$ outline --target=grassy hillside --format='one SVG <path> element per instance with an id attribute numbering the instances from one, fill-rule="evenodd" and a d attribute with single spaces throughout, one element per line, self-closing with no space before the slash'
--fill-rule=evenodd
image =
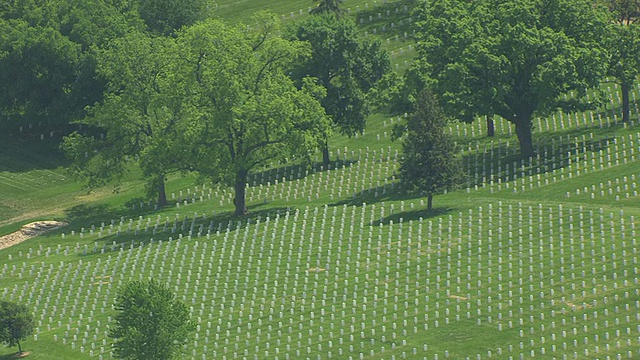
<path id="1" fill-rule="evenodd" d="M 484 122 L 452 124 L 449 130 L 459 144 L 467 177 L 464 189 L 435 197 L 433 211 L 426 212 L 426 198 L 398 194 L 395 173 L 401 145 L 390 140 L 391 128 L 404 118 L 379 113 L 371 117 L 365 135 L 350 139 L 336 135 L 330 143 L 334 160 L 330 169 L 300 167 L 297 163 L 273 164 L 251 176 L 247 192 L 250 214 L 242 218 L 232 217 L 232 189 L 204 184 L 192 177 L 173 177 L 167 187 L 172 206 L 158 210 L 142 199 L 143 187 L 134 171 L 116 194 L 109 188 L 89 194 L 63 170 L 66 163 L 48 140 L 7 137 L 8 155 L 0 159 L 0 230 L 5 233 L 32 219 L 55 218 L 70 221 L 70 226 L 0 251 L 0 297 L 32 305 L 37 321 L 36 335 L 22 344 L 33 359 L 68 359 L 111 358 L 107 334 L 116 287 L 128 280 L 151 277 L 167 282 L 188 305 L 199 328 L 185 350 L 184 359 L 348 359 L 477 359 L 496 358 L 577 359 L 640 358 L 640 292 L 636 227 L 640 227 L 638 102 L 640 87 L 634 87 L 633 124 L 620 124 L 618 89 L 610 87 L 611 101 L 604 110 L 575 114 L 558 114 L 537 120 L 533 138 L 540 158 L 525 163 L 519 159 L 517 140 L 509 124 L 496 118 L 496 137 L 486 138 Z M 263 6 L 268 2 L 219 2 L 220 15 L 234 19 Z M 275 10 L 287 14 L 309 3 L 292 1 Z M 9 359 L 15 349 L 2 348 L 0 359 Z M 365 4 L 345 1 L 352 8 Z"/>

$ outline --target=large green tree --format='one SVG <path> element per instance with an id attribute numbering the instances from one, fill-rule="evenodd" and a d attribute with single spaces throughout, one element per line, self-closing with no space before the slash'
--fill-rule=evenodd
<path id="1" fill-rule="evenodd" d="M 115 306 L 117 313 L 114 318 L 115 323 L 109 331 L 109 335 L 113 341 L 114 354 L 116 358 L 132 360 L 144 359 L 167 360 L 179 358 L 184 344 L 186 343 L 191 332 L 196 328 L 190 317 L 189 310 L 185 303 L 177 299 L 174 293 L 165 285 L 153 280 L 148 281 L 132 281 L 120 287 L 116 295 Z"/>
<path id="2" fill-rule="evenodd" d="M 49 123 L 55 131 L 65 131 L 65 125 L 74 118 L 84 116 L 84 109 L 102 98 L 105 82 L 96 75 L 95 49 L 103 46 L 111 39 L 120 37 L 136 29 L 142 29 L 144 25 L 136 10 L 118 1 L 92 0 L 14 0 L 5 2 L 0 9 L 0 104 L 3 115 L 14 122 L 30 123 L 37 122 Z"/>
<path id="3" fill-rule="evenodd" d="M 640 72 L 640 0 L 608 0 L 604 2 L 610 11 L 612 21 L 609 27 L 609 32 L 604 39 L 610 56 L 609 61 L 609 75 L 614 77 L 621 88 L 623 121 L 627 123 L 630 119 L 630 90 Z"/>
<path id="4" fill-rule="evenodd" d="M 165 37 L 150 37 L 142 33 L 133 33 L 125 37 L 112 41 L 108 47 L 98 52 L 98 73 L 108 81 L 107 92 L 102 101 L 91 108 L 88 116 L 77 122 L 88 126 L 93 131 L 86 133 L 76 132 L 65 138 L 62 146 L 69 158 L 73 160 L 72 170 L 78 175 L 87 179 L 90 188 L 100 186 L 113 179 L 119 179 L 129 168 L 127 159 L 137 159 L 147 183 L 149 196 L 157 196 L 157 205 L 166 206 L 165 177 L 171 173 L 190 170 L 196 161 L 200 136 L 200 131 L 193 120 L 196 109 L 189 108 L 188 93 L 174 75 L 179 72 L 176 46 L 173 39 Z"/>
<path id="5" fill-rule="evenodd" d="M 415 99 L 415 111 L 409 118 L 406 126 L 400 132 L 407 132 L 403 145 L 403 153 L 400 163 L 399 174 L 402 187 L 411 192 L 428 196 L 428 210 L 432 210 L 433 196 L 444 191 L 450 191 L 456 188 L 463 182 L 464 176 L 455 141 L 445 130 L 449 123 L 447 116 L 434 97 L 428 90 L 422 90 Z M 393 130 L 398 135 L 398 126 Z"/>
<path id="6" fill-rule="evenodd" d="M 364 131 L 367 117 L 371 109 L 370 92 L 391 69 L 388 53 L 382 49 L 380 41 L 365 37 L 359 33 L 354 22 L 347 18 L 338 18 L 331 13 L 306 18 L 293 26 L 291 37 L 297 40 L 309 42 L 312 52 L 310 57 L 299 63 L 294 72 L 294 77 L 300 79 L 310 76 L 317 78 L 322 86 L 327 89 L 327 95 L 322 104 L 327 114 L 331 116 L 334 126 L 344 135 L 351 136 Z M 323 162 L 327 167 L 329 160 L 328 133 L 323 144 Z"/>
<path id="7" fill-rule="evenodd" d="M 544 116 L 560 108 L 570 109 L 577 104 L 588 89 L 596 86 L 605 74 L 606 53 L 600 41 L 606 33 L 607 15 L 590 0 L 490 0 L 474 1 L 452 0 L 421 0 L 416 9 L 417 22 L 418 54 L 430 87 L 438 94 L 442 94 L 445 110 L 461 120 L 496 114 L 514 124 L 522 156 L 528 158 L 534 155 L 532 136 L 532 119 L 536 116 Z M 575 97 L 565 102 L 564 95 L 576 91 Z"/>
<path id="8" fill-rule="evenodd" d="M 6 342 L 10 346 L 18 346 L 18 354 L 22 354 L 21 341 L 32 335 L 35 327 L 35 323 L 33 315 L 27 306 L 9 301 L 4 300 L 0 300 L 0 342 Z"/>
<path id="9" fill-rule="evenodd" d="M 218 20 L 205 21 L 186 29 L 178 35 L 181 57 L 185 61 L 181 67 L 185 75 L 184 82 L 192 86 L 192 100 L 203 125 L 204 143 L 209 151 L 208 160 L 197 165 L 200 171 L 218 181 L 232 185 L 235 190 L 235 214 L 240 215 L 246 213 L 245 189 L 248 175 L 253 169 L 292 155 L 307 155 L 316 149 L 320 140 L 328 131 L 328 120 L 319 101 L 324 97 L 324 89 L 311 79 L 303 79 L 301 88 L 297 88 L 286 72 L 294 61 L 308 54 L 308 48 L 303 42 L 285 40 L 279 34 L 279 22 L 273 14 L 260 13 L 252 20 L 253 28 L 242 25 L 231 27 Z"/>
<path id="10" fill-rule="evenodd" d="M 0 112 L 15 123 L 26 123 L 50 122 L 58 124 L 65 123 L 69 109 L 70 91 L 76 79 L 76 72 L 81 50 L 79 45 L 74 43 L 55 29 L 38 25 L 33 26 L 21 19 L 4 20 L 0 18 Z"/>

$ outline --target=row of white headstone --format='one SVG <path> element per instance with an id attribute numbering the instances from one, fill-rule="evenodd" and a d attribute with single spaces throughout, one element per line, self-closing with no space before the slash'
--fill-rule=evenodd
<path id="1" fill-rule="evenodd" d="M 640 133 L 618 137 L 597 146 L 605 148 L 597 151 L 591 151 L 592 134 L 572 139 L 562 137 L 551 141 L 549 151 L 553 155 L 549 158 L 535 158 L 532 166 L 521 161 L 494 168 L 495 159 L 517 151 L 515 146 L 509 141 L 492 142 L 481 147 L 477 144 L 473 147 L 468 145 L 466 168 L 469 175 L 468 191 L 488 188 L 491 192 L 503 191 L 523 192 L 618 165 L 636 161 L 636 153 L 640 151 Z M 336 151 L 338 157 L 352 164 L 338 169 L 301 174 L 301 168 L 291 167 L 282 171 L 281 181 L 276 180 L 252 187 L 247 184 L 247 199 L 249 203 L 282 200 L 287 201 L 299 199 L 315 200 L 325 196 L 335 199 L 371 192 L 375 197 L 383 195 L 393 187 L 399 152 L 388 147 L 378 150 L 350 151 L 346 147 Z M 192 236 L 197 231 L 202 235 L 205 227 L 193 228 L 195 218 L 188 224 L 184 221 L 156 218 L 155 223 L 150 217 L 144 222 L 141 216 L 137 221 L 129 219 L 128 223 L 121 219 L 119 225 L 114 226 L 114 222 L 107 228 L 102 224 L 98 231 L 98 236 L 126 233 L 155 233 L 169 230 L 173 233 L 185 231 L 185 225 L 191 225 Z M 213 189 L 203 186 L 179 192 L 178 199 L 187 203 L 216 199 L 224 206 L 232 203 L 234 194 L 231 189 L 221 188 Z M 590 192 L 592 197 L 613 195 L 619 198 L 637 197 L 635 174 L 626 185 L 625 178 L 619 188 L 601 189 L 597 192 Z M 556 158 L 556 146 L 560 147 L 567 143 L 573 143 L 579 154 L 568 153 Z M 96 226 L 92 226 L 89 235 L 93 235 Z M 577 194 L 584 189 L 575 189 Z M 85 231 L 81 229 L 79 234 L 84 235 Z M 275 176 L 281 176 L 278 169 Z"/>
<path id="2" fill-rule="evenodd" d="M 387 338 L 406 351 L 413 345 L 407 336 L 471 319 L 478 325 L 487 324 L 496 331 L 518 329 L 526 340 L 493 350 L 497 358 L 524 351 L 559 353 L 593 350 L 581 342 L 587 338 L 591 346 L 627 349 L 638 341 L 638 302 L 638 278 L 627 266 L 638 262 L 635 218 L 585 210 L 500 204 L 436 219 L 372 225 L 397 210 L 378 205 L 311 208 L 270 218 L 212 237 L 207 241 L 179 239 L 123 249 L 101 261 L 32 267 L 38 281 L 3 290 L 2 297 L 14 298 L 33 304 L 39 317 L 38 329 L 53 329 L 58 341 L 98 353 L 106 341 L 106 321 L 97 320 L 98 314 L 109 314 L 115 286 L 131 278 L 152 277 L 165 279 L 190 306 L 200 328 L 194 344 L 195 357 L 217 358 L 235 353 L 263 357 L 266 351 L 281 358 L 332 352 L 332 358 L 341 358 L 354 352 L 381 354 L 389 350 Z M 589 324 L 578 319 L 585 316 L 600 319 Z M 17 270 L 26 274 L 28 266 Z"/>
<path id="3" fill-rule="evenodd" d="M 622 119 L 622 114 L 615 111 L 621 104 L 619 88 L 616 84 L 613 87 L 608 89 L 609 99 L 608 109 L 605 113 L 589 111 L 567 114 L 560 112 L 553 114 L 549 117 L 534 119 L 534 133 L 555 132 L 570 129 L 581 129 L 596 128 L 600 129 L 613 126 L 621 123 Z M 487 130 L 486 119 L 482 118 L 477 120 L 470 124 L 464 123 L 457 123 L 449 127 L 449 133 L 458 137 L 467 138 L 471 138 L 486 137 Z M 640 119 L 640 105 L 638 101 L 640 98 L 640 83 L 636 83 L 630 92 L 631 116 L 635 115 L 635 119 Z M 496 134 L 501 134 L 511 136 L 513 133 L 513 125 L 508 121 L 498 116 L 493 117 Z M 635 122 L 631 122 L 628 126 L 633 126 Z"/>
<path id="4" fill-rule="evenodd" d="M 634 135 L 620 136 L 601 144 L 604 148 L 593 152 L 584 136 L 582 140 L 574 139 L 576 153 L 570 152 L 556 157 L 553 142 L 548 150 L 552 155 L 548 159 L 546 155 L 533 159 L 530 164 L 522 161 L 504 165 L 504 169 L 499 163 L 494 169 L 495 160 L 512 151 L 509 142 L 504 143 L 498 142 L 497 146 L 492 142 L 488 148 L 486 144 L 482 150 L 477 143 L 475 149 L 468 146 L 465 168 L 469 176 L 468 190 L 488 187 L 493 191 L 507 189 L 511 191 L 520 192 L 552 184 L 558 181 L 577 177 L 616 166 L 638 161 L 637 155 L 640 151 L 640 132 Z M 623 188 L 624 192 L 629 192 L 630 196 L 638 196 L 632 192 L 636 189 L 635 176 L 627 188 Z M 564 139 L 559 139 L 558 143 L 561 148 Z"/>
<path id="5" fill-rule="evenodd" d="M 308 14 L 312 11 L 313 7 L 309 7 L 305 10 L 301 9 L 295 12 L 293 11 L 288 14 L 282 14 L 281 17 L 282 20 L 291 19 Z M 396 14 L 403 13 L 408 13 L 410 9 L 406 4 L 402 7 L 395 7 L 393 12 Z M 355 10 L 356 14 L 362 11 L 368 11 L 370 7 L 368 2 L 363 5 L 365 6 L 356 5 Z M 392 15 L 392 11 L 388 9 L 385 11 L 380 12 L 377 14 L 377 18 L 382 18 L 385 13 L 387 18 Z M 378 6 L 378 2 L 374 0 L 372 4 L 372 9 Z M 351 14 L 352 10 L 350 6 L 344 10 L 348 13 L 346 14 Z M 388 3 L 388 0 L 383 0 L 379 4 L 384 5 Z M 360 20 L 361 25 L 366 20 L 363 16 Z M 369 16 L 369 22 L 373 21 L 373 16 Z"/>

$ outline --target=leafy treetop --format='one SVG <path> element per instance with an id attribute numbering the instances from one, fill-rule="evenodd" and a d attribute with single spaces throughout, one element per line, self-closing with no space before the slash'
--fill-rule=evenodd
<path id="1" fill-rule="evenodd" d="M 418 33 L 419 69 L 435 92 L 442 95 L 445 110 L 461 119 L 470 119 L 483 115 L 497 114 L 514 124 L 523 157 L 531 157 L 534 153 L 531 135 L 532 119 L 536 116 L 543 116 L 559 108 L 570 110 L 577 105 L 587 89 L 596 86 L 605 73 L 606 52 L 599 41 L 606 33 L 607 15 L 588 0 L 505 0 L 468 1 L 456 0 L 421 0 L 416 9 Z M 577 98 L 565 101 L 563 96 L 572 91 L 577 91 Z"/>

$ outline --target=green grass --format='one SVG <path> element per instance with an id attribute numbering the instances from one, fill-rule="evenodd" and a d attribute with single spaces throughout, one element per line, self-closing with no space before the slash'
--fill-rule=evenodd
<path id="1" fill-rule="evenodd" d="M 139 171 L 132 170 L 117 194 L 108 188 L 89 194 L 63 170 L 67 164 L 49 140 L 4 138 L 5 150 L 0 158 L 0 234 L 7 233 L 34 219 L 51 218 L 69 221 L 69 226 L 0 251 L 0 297 L 33 305 L 39 335 L 22 343 L 32 359 L 82 359 L 110 355 L 106 332 L 116 287 L 129 279 L 152 277 L 164 280 L 192 308 L 192 315 L 200 327 L 185 350 L 185 358 L 318 358 L 412 359 L 519 358 L 563 358 L 595 359 L 640 357 L 640 301 L 636 228 L 640 225 L 640 198 L 632 193 L 640 175 L 638 127 L 615 123 L 620 103 L 613 90 L 610 108 L 593 112 L 596 122 L 590 122 L 591 113 L 573 115 L 559 114 L 540 120 L 533 137 L 539 153 L 548 155 L 530 164 L 519 162 L 517 142 L 509 124 L 497 118 L 496 137 L 487 139 L 485 123 L 453 124 L 450 130 L 458 142 L 469 177 L 468 188 L 435 197 L 435 210 L 426 212 L 424 198 L 398 193 L 395 174 L 401 143 L 390 141 L 391 128 L 403 118 L 382 113 L 371 116 L 365 134 L 351 139 L 337 134 L 329 141 L 335 161 L 328 172 L 317 165 L 305 169 L 295 162 L 269 165 L 249 178 L 248 194 L 250 214 L 242 219 L 232 216 L 232 189 L 200 184 L 196 176 L 172 176 L 167 187 L 172 206 L 157 210 L 145 202 Z M 237 20 L 260 8 L 270 7 L 278 13 L 289 13 L 309 2 L 220 2 L 219 15 Z M 391 40 L 387 46 L 395 52 L 394 61 L 411 61 L 410 42 Z M 0 350 L 0 359 L 9 359 L 16 349 Z M 347 2 L 352 9 L 365 2 Z M 639 98 L 637 86 L 632 98 Z"/>

